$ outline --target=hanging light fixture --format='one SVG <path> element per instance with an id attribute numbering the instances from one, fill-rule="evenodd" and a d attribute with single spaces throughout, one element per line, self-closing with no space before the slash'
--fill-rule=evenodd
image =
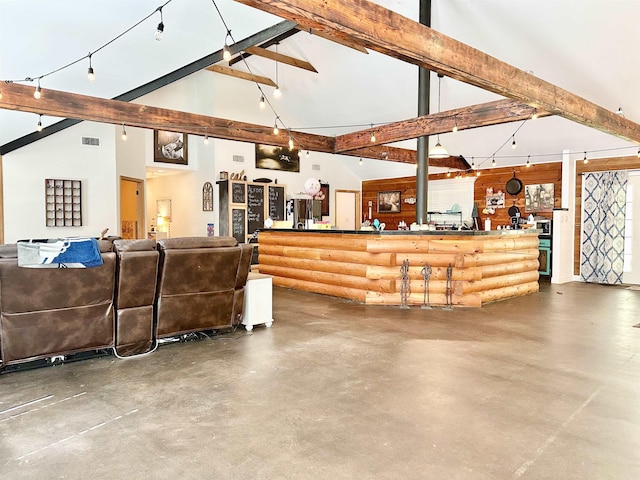
<path id="1" fill-rule="evenodd" d="M 275 64 L 275 72 L 276 82 L 275 80 L 276 86 L 274 91 L 273 92 L 273 96 L 277 98 L 281 96 L 281 91 L 279 87 L 278 68 L 278 62 L 276 59 Z M 279 43 L 275 43 L 275 47 L 276 55 L 278 52 L 278 47 Z"/>
<path id="2" fill-rule="evenodd" d="M 359 160 L 359 165 L 362 166 L 363 164 L 363 160 L 361 156 Z"/>
<path id="3" fill-rule="evenodd" d="M 205 133 L 204 139 L 203 143 L 206 145 L 210 144 L 209 143 L 209 140 L 208 133 Z"/>
<path id="4" fill-rule="evenodd" d="M 457 116 L 458 115 L 454 116 L 454 125 L 452 129 L 453 134 L 454 133 L 458 131 Z"/>
<path id="5" fill-rule="evenodd" d="M 537 109 L 535 108 L 534 107 L 533 112 L 531 118 L 532 120 L 536 120 L 538 118 Z"/>
<path id="6" fill-rule="evenodd" d="M 530 155 L 528 155 L 526 164 L 526 168 L 532 167 L 531 166 L 530 159 Z"/>
<path id="7" fill-rule="evenodd" d="M 95 81 L 95 77 L 94 70 L 92 67 L 92 55 L 93 54 L 89 53 L 89 65 L 88 69 L 87 76 L 88 81 L 92 83 Z"/>
<path id="8" fill-rule="evenodd" d="M 157 26 L 157 28 L 154 35 L 155 40 L 158 41 L 162 40 L 162 38 L 164 30 L 162 7 L 158 7 L 157 11 L 158 10 L 160 14 L 161 19 Z"/>
<path id="9" fill-rule="evenodd" d="M 289 138 L 288 145 L 290 150 L 293 150 L 294 146 L 294 143 L 291 134 L 290 129 L 289 132 Z"/>
<path id="10" fill-rule="evenodd" d="M 449 154 L 447 150 L 440 144 L 439 135 L 438 133 L 437 137 L 437 141 L 434 147 L 429 151 L 428 156 L 429 158 L 438 159 L 448 158 Z M 444 75 L 438 74 L 438 113 L 440 113 L 440 108 L 441 86 L 441 80 Z"/>
<path id="11" fill-rule="evenodd" d="M 264 95 L 261 95 L 259 103 L 259 107 L 262 109 L 265 109 L 266 105 L 266 103 Z"/>
<path id="12" fill-rule="evenodd" d="M 227 61 L 228 62 L 231 58 L 231 52 L 227 42 L 227 38 L 229 38 L 231 34 L 231 30 L 228 30 L 225 37 L 223 49 L 223 60 Z"/>
<path id="13" fill-rule="evenodd" d="M 637 153 L 638 158 L 640 158 L 640 148 Z"/>
<path id="14" fill-rule="evenodd" d="M 276 135 L 278 135 L 279 131 L 277 124 L 277 117 L 274 122 L 273 134 Z"/>
<path id="15" fill-rule="evenodd" d="M 37 82 L 37 86 L 35 90 L 33 95 L 35 99 L 40 99 L 41 97 L 41 92 L 40 79 L 38 79 Z"/>
<path id="16" fill-rule="evenodd" d="M 125 124 L 123 122 L 122 127 L 122 132 L 121 137 L 123 141 L 126 141 L 127 139 L 127 133 L 125 128 Z"/>
<path id="17" fill-rule="evenodd" d="M 492 158 L 492 167 L 495 167 L 496 165 L 495 155 L 493 155 Z"/>
<path id="18" fill-rule="evenodd" d="M 516 149 L 515 133 L 512 137 L 512 149 Z"/>
<path id="19" fill-rule="evenodd" d="M 41 113 L 39 116 L 39 119 L 37 123 L 37 131 L 40 132 L 43 130 L 42 121 L 41 123 L 42 115 Z"/>
<path id="20" fill-rule="evenodd" d="M 472 157 L 472 159 L 471 168 L 475 170 L 475 164 L 474 157 Z"/>
<path id="21" fill-rule="evenodd" d="M 373 128 L 373 124 L 372 122 L 371 127 L 372 129 L 370 133 L 370 140 L 373 144 L 376 140 L 375 134 Z"/>
<path id="22" fill-rule="evenodd" d="M 311 151 L 307 150 L 306 155 L 307 158 L 309 158 L 310 154 L 310 152 Z"/>
<path id="23" fill-rule="evenodd" d="M 583 163 L 586 164 L 588 163 L 588 160 L 587 155 L 585 150 L 584 155 Z"/>

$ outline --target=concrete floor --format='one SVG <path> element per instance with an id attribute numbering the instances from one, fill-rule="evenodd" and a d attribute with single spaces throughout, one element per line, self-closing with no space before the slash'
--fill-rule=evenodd
<path id="1" fill-rule="evenodd" d="M 422 479 L 640 479 L 640 331 L 640 291 L 586 284 L 544 285 L 539 294 L 504 301 L 475 310 L 429 310 L 366 306 L 328 297 L 275 288 L 273 328 L 258 327 L 250 334 L 240 330 L 223 338 L 162 346 L 150 356 L 126 360 L 107 357 L 0 376 L 0 474 L 3 479 Z"/>

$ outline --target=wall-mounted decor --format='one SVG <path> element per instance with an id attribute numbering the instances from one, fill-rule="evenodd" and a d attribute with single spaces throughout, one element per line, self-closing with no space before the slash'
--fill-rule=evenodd
<path id="1" fill-rule="evenodd" d="M 378 204 L 377 209 L 378 213 L 397 213 L 401 211 L 401 191 L 387 191 L 383 192 L 378 192 Z"/>
<path id="2" fill-rule="evenodd" d="M 554 207 L 554 183 L 548 183 L 546 184 L 534 184 L 525 186 L 525 212 L 533 213 L 536 212 L 552 212 Z"/>
<path id="3" fill-rule="evenodd" d="M 159 130 L 154 130 L 154 161 L 159 162 L 188 165 L 187 148 L 187 134 L 183 133 Z"/>
<path id="4" fill-rule="evenodd" d="M 492 194 L 486 196 L 486 208 L 505 208 L 505 195 L 503 191 L 498 193 Z"/>
<path id="5" fill-rule="evenodd" d="M 203 204 L 203 211 L 213 211 L 213 187 L 211 182 L 205 182 L 203 186 L 202 198 Z"/>
<path id="6" fill-rule="evenodd" d="M 214 223 L 208 223 L 207 226 L 207 237 L 211 237 L 215 236 L 215 227 Z"/>
<path id="7" fill-rule="evenodd" d="M 322 183 L 321 181 L 321 185 L 319 194 L 322 194 L 320 200 L 321 198 L 321 216 L 329 216 L 329 200 L 330 188 L 328 183 Z"/>
<path id="8" fill-rule="evenodd" d="M 82 226 L 81 191 L 81 180 L 57 179 L 45 179 L 45 192 L 46 226 L 50 227 L 73 226 Z"/>
<path id="9" fill-rule="evenodd" d="M 255 144 L 256 156 L 256 168 L 287 171 L 296 172 L 300 172 L 299 149 L 291 149 L 283 147 L 260 144 Z"/>

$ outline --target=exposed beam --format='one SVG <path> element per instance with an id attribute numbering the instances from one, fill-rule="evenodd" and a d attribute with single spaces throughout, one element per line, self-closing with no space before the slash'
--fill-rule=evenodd
<path id="1" fill-rule="evenodd" d="M 340 0 L 235 0 L 242 3 L 290 20 L 313 27 L 333 29 L 354 38 L 368 48 L 400 60 L 420 66 L 506 97 L 511 98 L 576 122 L 636 143 L 640 143 L 640 125 L 622 117 L 581 97 L 493 57 L 370 1 L 345 2 Z"/>
<path id="2" fill-rule="evenodd" d="M 259 43 L 261 44 L 257 45 L 265 49 L 271 46 L 281 42 L 299 32 L 297 28 L 285 31 L 281 34 L 274 37 L 270 39 L 265 42 Z M 252 55 L 245 52 L 243 52 L 239 55 L 237 55 L 231 59 L 228 63 L 229 66 L 232 66 L 236 63 L 241 62 Z"/>
<path id="3" fill-rule="evenodd" d="M 371 143 L 371 128 L 364 130 L 342 135 L 336 137 L 336 154 L 342 152 L 371 145 L 386 144 L 416 138 L 423 135 L 435 135 L 452 131 L 453 127 L 457 125 L 459 130 L 469 129 L 504 123 L 519 121 L 530 118 L 535 110 L 531 107 L 514 100 L 506 99 L 456 109 L 373 127 L 376 141 Z M 549 113 L 537 110 L 538 118 L 550 115 Z"/>
<path id="4" fill-rule="evenodd" d="M 272 60 L 316 73 L 318 73 L 316 69 L 307 61 L 262 48 L 261 47 L 253 46 L 245 49 L 245 52 L 258 56 L 264 57 Z"/>
<path id="5" fill-rule="evenodd" d="M 153 129 L 177 130 L 190 134 L 254 143 L 262 143 L 287 147 L 289 139 L 289 132 L 283 129 L 278 135 L 273 135 L 273 127 L 259 125 L 132 103 L 88 96 L 48 89 L 42 89 L 42 98 L 36 100 L 33 96 L 33 87 L 19 84 L 4 84 L 2 88 L 2 96 L 0 100 L 0 108 L 34 113 L 57 117 L 67 117 L 83 120 Z M 296 147 L 315 151 L 333 153 L 334 138 L 301 132 L 291 131 Z"/>
<path id="6" fill-rule="evenodd" d="M 136 99 L 203 69 L 222 60 L 223 53 L 221 49 L 147 83 L 115 97 L 114 100 L 131 101 Z M 238 52 L 252 45 L 261 44 L 266 41 L 287 34 L 292 35 L 298 31 L 295 23 L 288 21 L 282 21 L 245 38 L 230 46 L 231 52 Z M 63 130 L 79 123 L 80 120 L 66 118 L 47 127 L 41 132 L 33 132 L 17 139 L 0 146 L 0 155 L 4 155 L 38 140 Z"/>
<path id="7" fill-rule="evenodd" d="M 231 68 L 220 65 L 211 65 L 205 69 L 213 72 L 235 77 L 241 79 L 248 81 L 260 83 L 266 85 L 273 87 L 277 87 L 276 83 L 272 80 L 270 78 L 245 72 Z"/>
<path id="8" fill-rule="evenodd" d="M 370 146 L 339 153 L 343 155 L 383 160 L 401 163 L 416 164 L 416 151 L 411 149 L 407 149 L 382 145 Z M 471 167 L 463 156 L 451 156 L 443 159 L 429 159 L 430 166 L 435 167 L 448 168 L 465 171 L 471 169 Z"/>
<path id="9" fill-rule="evenodd" d="M 346 35 L 333 31 L 328 31 L 322 27 L 314 28 L 300 24 L 296 27 L 300 30 L 322 38 L 339 44 L 366 54 L 369 53 L 365 47 L 354 39 Z"/>

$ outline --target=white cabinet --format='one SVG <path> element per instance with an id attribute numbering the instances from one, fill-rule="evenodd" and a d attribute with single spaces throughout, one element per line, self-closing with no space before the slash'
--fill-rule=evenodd
<path id="1" fill-rule="evenodd" d="M 243 319 L 242 323 L 245 327 L 247 331 L 251 331 L 254 325 L 263 324 L 267 327 L 271 327 L 273 322 L 272 313 L 272 277 L 268 275 L 257 273 L 249 273 L 245 288 L 243 314 Z"/>

